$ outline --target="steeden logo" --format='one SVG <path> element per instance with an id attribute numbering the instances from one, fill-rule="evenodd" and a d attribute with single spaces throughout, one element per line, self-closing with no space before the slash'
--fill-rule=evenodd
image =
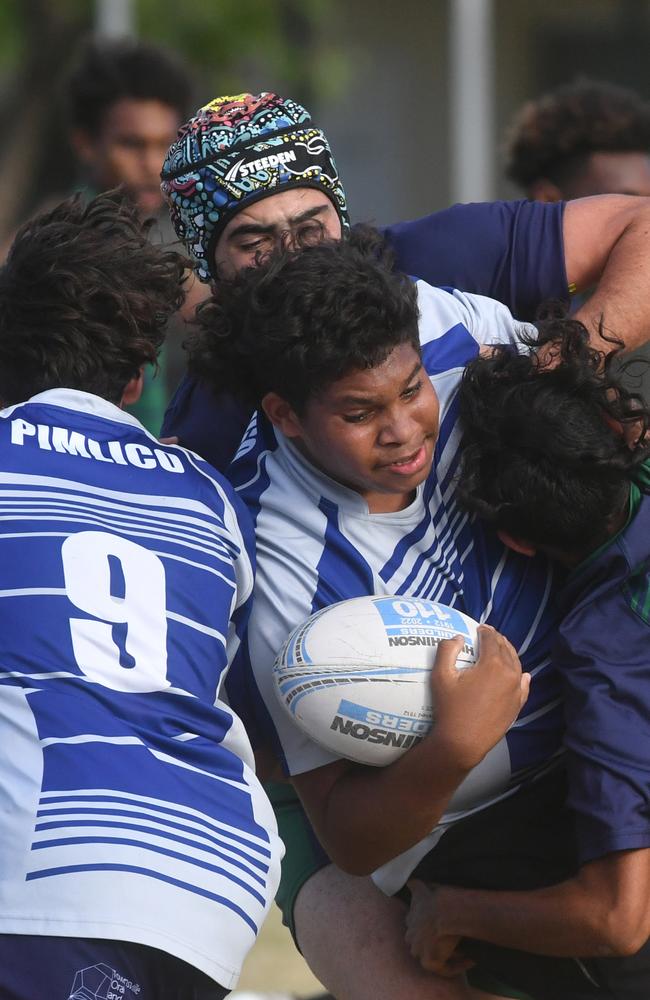
<path id="1" fill-rule="evenodd" d="M 296 161 L 296 154 L 294 150 L 287 150 L 275 154 L 271 154 L 248 161 L 243 158 L 236 162 L 225 175 L 225 179 L 230 182 L 234 182 L 239 178 L 245 178 L 262 170 Z"/>

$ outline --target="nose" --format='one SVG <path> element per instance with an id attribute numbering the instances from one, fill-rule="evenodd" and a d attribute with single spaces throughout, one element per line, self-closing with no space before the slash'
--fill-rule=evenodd
<path id="1" fill-rule="evenodd" d="M 398 405 L 387 410 L 378 432 L 378 443 L 384 447 L 397 446 L 402 446 L 415 439 L 417 430 L 416 422 L 407 407 L 403 405 Z"/>
<path id="2" fill-rule="evenodd" d="M 296 249 L 296 241 L 295 236 L 289 228 L 279 231 L 276 237 L 276 248 L 284 252 L 288 250 L 292 251 Z"/>

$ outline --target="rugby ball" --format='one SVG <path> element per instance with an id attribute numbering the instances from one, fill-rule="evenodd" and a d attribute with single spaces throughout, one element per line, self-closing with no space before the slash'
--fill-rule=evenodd
<path id="1" fill-rule="evenodd" d="M 368 765 L 386 766 L 418 742 L 431 729 L 432 717 L 429 676 L 440 640 L 461 635 L 465 641 L 456 665 L 461 670 L 477 660 L 477 623 L 456 609 L 428 600 L 395 596 L 366 596 L 343 601 L 318 611 L 291 633 L 274 663 L 275 689 L 284 708 L 309 737 L 337 755 Z"/>

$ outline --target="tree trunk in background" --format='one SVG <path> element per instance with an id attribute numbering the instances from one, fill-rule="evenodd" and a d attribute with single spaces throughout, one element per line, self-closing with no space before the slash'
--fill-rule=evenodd
<path id="1" fill-rule="evenodd" d="M 16 228 L 39 203 L 56 192 L 65 193 L 71 184 L 73 167 L 65 130 L 65 119 L 60 100 L 55 108 L 59 80 L 79 39 L 90 28 L 87 17 L 76 4 L 31 0 L 25 4 L 19 0 L 14 5 L 14 14 L 22 37 L 24 57 L 18 69 L 7 83 L 0 98 L 0 132 L 4 140 L 0 156 L 0 241 L 5 244 Z"/>

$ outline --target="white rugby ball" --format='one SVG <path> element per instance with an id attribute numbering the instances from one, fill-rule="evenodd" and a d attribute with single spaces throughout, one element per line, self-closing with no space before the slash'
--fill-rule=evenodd
<path id="1" fill-rule="evenodd" d="M 368 765 L 385 766 L 401 756 L 430 730 L 432 722 L 429 676 L 440 640 L 460 635 L 466 640 L 457 661 L 458 668 L 468 667 L 477 660 L 477 623 L 460 611 L 429 600 L 394 596 L 366 596 L 340 602 L 317 612 L 290 634 L 274 664 L 275 688 L 285 709 L 309 737 L 337 755 Z"/>

